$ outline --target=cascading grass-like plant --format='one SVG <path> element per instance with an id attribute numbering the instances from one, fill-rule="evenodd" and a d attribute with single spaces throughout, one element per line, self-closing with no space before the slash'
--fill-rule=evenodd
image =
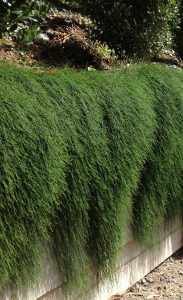
<path id="1" fill-rule="evenodd" d="M 147 76 L 147 83 L 154 93 L 156 100 L 156 104 L 155 108 L 158 126 L 154 140 L 154 144 L 150 154 L 146 161 L 144 169 L 141 175 L 141 183 L 137 193 L 135 196 L 134 208 L 135 230 L 139 238 L 148 245 L 151 245 L 154 240 L 157 236 L 157 231 L 161 224 L 163 217 L 167 217 L 169 219 L 181 213 L 183 201 L 182 199 L 183 183 L 183 141 L 182 137 L 183 131 L 183 95 L 181 71 L 176 72 L 176 76 L 171 76 L 168 71 L 159 68 L 153 72 L 150 70 Z"/>
<path id="2" fill-rule="evenodd" d="M 0 69 L 0 280 L 1 286 L 23 284 L 30 278 L 34 279 L 43 250 L 48 244 L 56 257 L 70 291 L 73 289 L 86 290 L 94 273 L 98 275 L 99 280 L 113 274 L 119 248 L 127 233 L 129 224 L 133 223 L 135 233 L 140 240 L 151 246 L 163 218 L 170 219 L 182 210 L 183 148 L 183 71 L 160 66 L 144 65 L 134 66 L 128 71 L 124 70 L 113 72 L 77 72 L 73 70 L 63 70 L 51 75 L 46 72 L 35 72 L 1 64 Z"/>

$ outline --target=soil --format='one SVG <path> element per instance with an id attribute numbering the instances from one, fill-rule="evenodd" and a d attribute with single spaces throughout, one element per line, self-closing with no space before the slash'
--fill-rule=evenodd
<path id="1" fill-rule="evenodd" d="M 138 282 L 133 286 L 123 295 L 118 295 L 114 296 L 113 300 L 145 300 L 151 299 L 156 300 L 154 299 L 161 300 L 183 300 L 183 248 L 177 252 L 171 257 L 169 258 L 145 277 Z"/>
<path id="2" fill-rule="evenodd" d="M 42 29 L 42 33 L 28 45 L 21 46 L 16 44 L 17 43 L 7 38 L 0 40 L 0 61 L 7 61 L 10 63 L 17 63 L 31 66 L 36 64 L 49 67 L 72 67 L 82 69 L 99 69 L 104 70 L 109 69 L 116 63 L 117 59 L 113 51 L 108 48 L 107 45 L 101 43 L 92 38 L 92 33 L 95 29 L 94 25 L 88 17 L 84 16 L 79 13 L 65 10 L 59 11 L 55 10 L 47 15 L 47 21 L 46 26 Z"/>

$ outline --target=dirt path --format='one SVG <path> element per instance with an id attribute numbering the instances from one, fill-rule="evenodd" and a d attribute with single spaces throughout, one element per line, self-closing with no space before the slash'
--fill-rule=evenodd
<path id="1" fill-rule="evenodd" d="M 146 300 L 150 299 L 157 300 L 155 299 L 162 300 L 183 300 L 183 248 L 180 250 L 145 277 L 128 290 L 123 296 L 117 296 L 113 299 L 118 300 L 137 300 L 146 299 Z"/>

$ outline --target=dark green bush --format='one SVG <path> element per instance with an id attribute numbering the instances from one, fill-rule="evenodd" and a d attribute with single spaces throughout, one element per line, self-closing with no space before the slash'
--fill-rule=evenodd
<path id="1" fill-rule="evenodd" d="M 48 10 L 48 4 L 44 1 L 28 0 L 24 1 L 18 0 L 10 0 L 4 1 L 0 0 L 0 34 L 1 38 L 4 34 L 8 34 L 13 36 L 22 43 L 27 43 L 31 41 L 34 37 L 40 33 L 40 25 L 44 23 L 46 14 Z"/>
<path id="2" fill-rule="evenodd" d="M 183 2 L 182 0 L 178 0 L 179 14 L 180 18 L 179 23 L 175 31 L 174 32 L 174 47 L 178 55 L 183 59 Z"/>
<path id="3" fill-rule="evenodd" d="M 102 41 L 107 42 L 110 47 L 115 50 L 119 56 L 133 56 L 148 57 L 153 55 L 160 51 L 164 47 L 170 44 L 171 41 L 170 26 L 172 27 L 177 20 L 176 10 L 177 6 L 175 0 L 152 0 L 148 1 L 136 0 L 107 1 L 99 0 L 79 0 L 85 12 L 90 15 L 92 19 L 96 22 L 98 29 L 96 33 L 98 38 L 102 39 Z"/>
<path id="4" fill-rule="evenodd" d="M 1 65 L 0 82 L 0 236 L 0 282 L 5 285 L 9 283 L 13 284 L 26 281 L 35 271 L 45 244 L 49 244 L 56 256 L 64 273 L 67 283 L 79 288 L 86 287 L 95 269 L 100 278 L 110 275 L 122 240 L 127 232 L 127 225 L 133 222 L 135 231 L 140 239 L 150 245 L 163 217 L 172 217 L 182 210 L 183 144 L 182 118 L 183 114 L 183 91 L 182 86 L 183 74 L 182 70 L 152 66 L 133 67 L 131 71 L 123 71 L 114 73 L 62 71 L 52 75 L 24 70 Z"/>

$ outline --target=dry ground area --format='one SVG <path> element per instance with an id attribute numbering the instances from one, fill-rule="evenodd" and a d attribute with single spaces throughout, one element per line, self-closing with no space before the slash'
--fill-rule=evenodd
<path id="1" fill-rule="evenodd" d="M 125 294 L 121 295 L 117 295 L 112 299 L 117 300 L 146 300 L 150 299 L 155 300 L 183 300 L 183 248 L 180 250 L 171 257 L 164 262 L 145 277 L 128 290 Z"/>
<path id="2" fill-rule="evenodd" d="M 38 64 L 42 66 L 53 67 L 72 67 L 82 69 L 94 68 L 95 69 L 108 70 L 117 62 L 117 58 L 112 50 L 109 49 L 108 46 L 98 41 L 91 38 L 91 34 L 95 28 L 92 22 L 89 18 L 78 13 L 64 10 L 60 11 L 55 11 L 47 15 L 47 25 L 42 29 L 42 33 L 29 44 L 23 46 L 16 44 L 16 42 L 9 39 L 8 38 L 0 39 L 0 61 L 6 61 L 10 63 L 21 64 L 31 66 Z"/>

